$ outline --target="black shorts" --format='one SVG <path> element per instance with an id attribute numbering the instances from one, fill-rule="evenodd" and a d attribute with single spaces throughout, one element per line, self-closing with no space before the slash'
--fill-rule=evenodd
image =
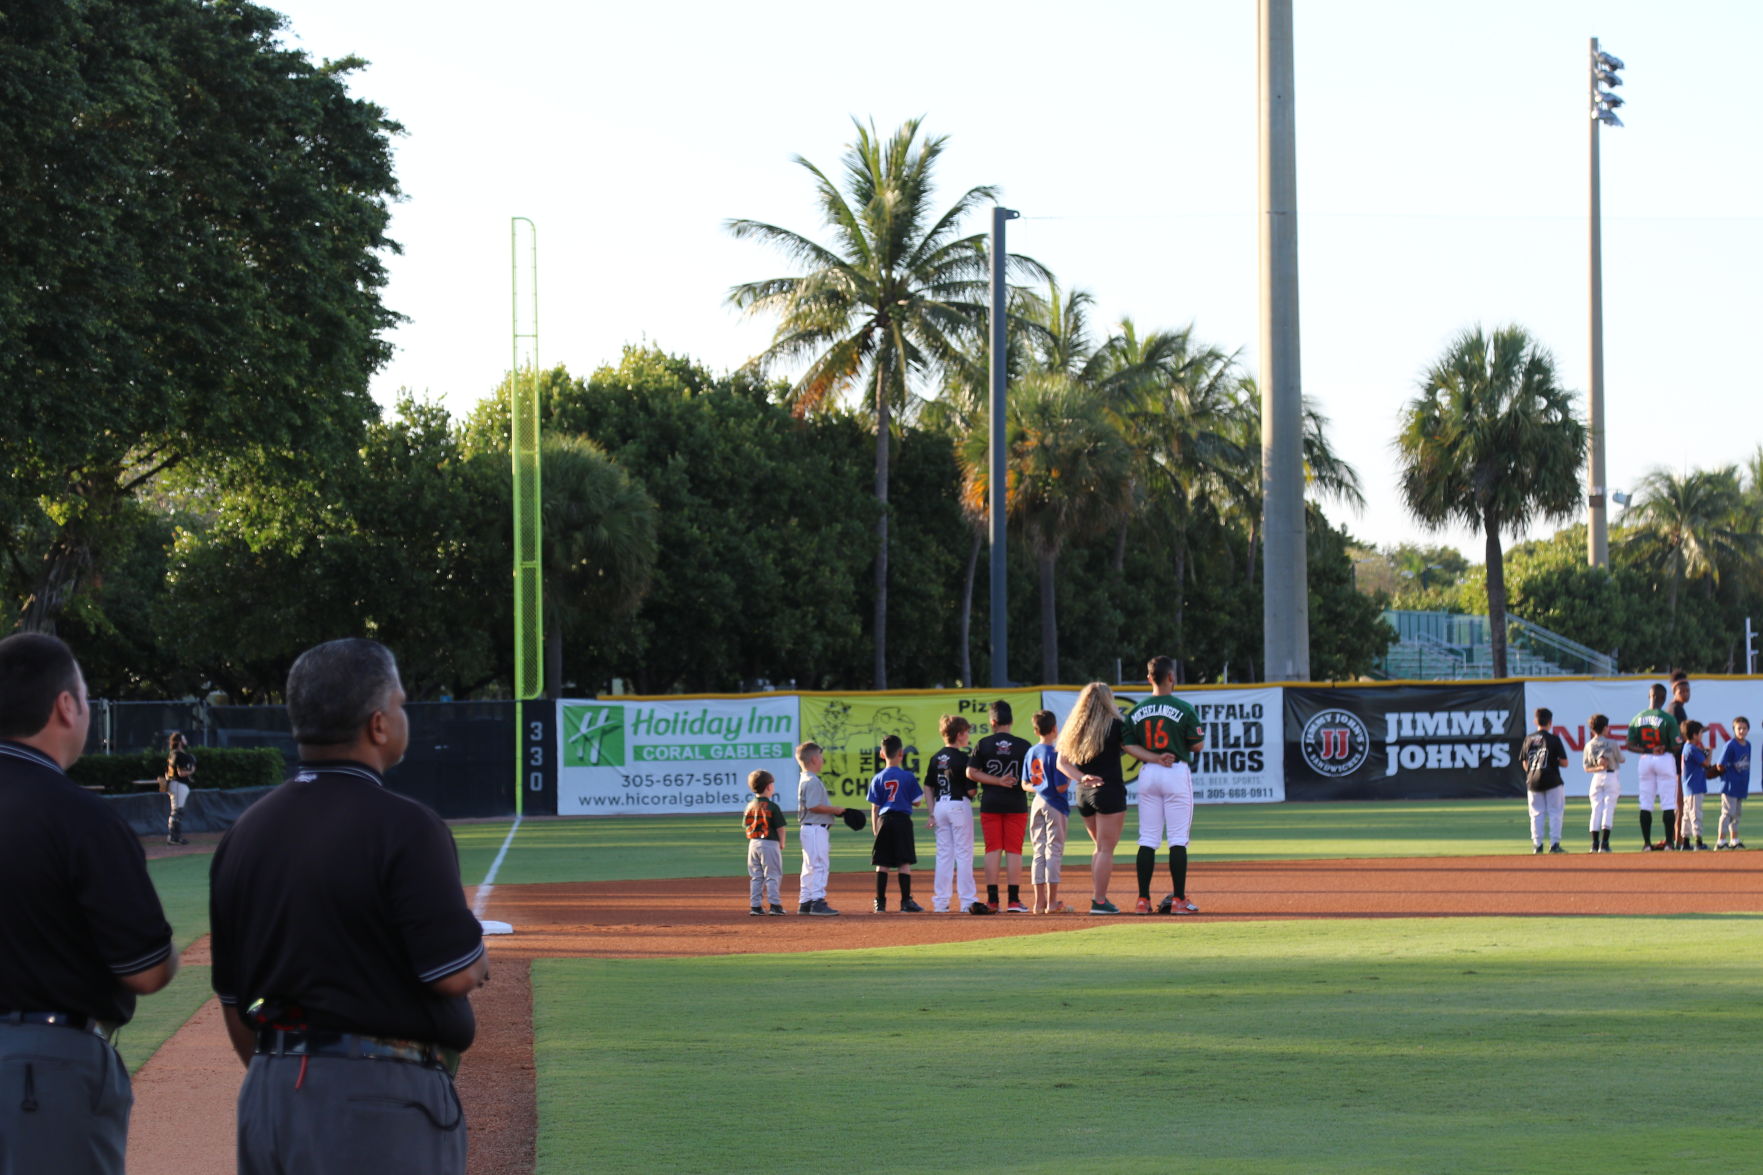
<path id="1" fill-rule="evenodd" d="M 1081 817 L 1120 813 L 1124 812 L 1128 805 L 1125 784 L 1108 782 L 1094 787 L 1079 787 L 1077 810 Z"/>
<path id="2" fill-rule="evenodd" d="M 896 811 L 883 812 L 877 828 L 872 851 L 872 865 L 878 867 L 895 868 L 916 863 L 915 841 L 912 817 L 908 814 Z"/>

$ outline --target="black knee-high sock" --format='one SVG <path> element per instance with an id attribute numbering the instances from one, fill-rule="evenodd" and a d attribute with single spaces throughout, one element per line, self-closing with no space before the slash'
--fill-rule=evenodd
<path id="1" fill-rule="evenodd" d="M 1601 831 L 1601 849 L 1606 852 L 1610 851 L 1609 846 L 1611 830 L 1606 828 Z"/>
<path id="2" fill-rule="evenodd" d="M 898 874 L 898 886 L 902 902 L 906 901 L 911 899 L 912 875 L 903 871 Z"/>
<path id="3" fill-rule="evenodd" d="M 1644 809 L 1639 812 L 1640 824 L 1644 842 L 1651 845 L 1651 832 L 1653 817 L 1652 810 Z"/>
<path id="4" fill-rule="evenodd" d="M 1020 885 L 1007 885 L 1007 897 L 1010 904 L 1020 904 Z"/>
<path id="5" fill-rule="evenodd" d="M 1669 845 L 1675 844 L 1677 840 L 1677 814 L 1675 810 L 1665 810 L 1662 818 L 1665 842 Z"/>
<path id="6" fill-rule="evenodd" d="M 986 886 L 987 896 L 987 902 L 995 907 L 999 903 L 999 887 L 995 884 L 989 884 Z"/>
<path id="7" fill-rule="evenodd" d="M 1136 865 L 1139 897 L 1149 900 L 1151 884 L 1155 869 L 1156 849 L 1140 845 L 1137 851 Z"/>
<path id="8" fill-rule="evenodd" d="M 1179 898 L 1186 898 L 1185 882 L 1187 873 L 1187 846 L 1183 846 L 1171 846 L 1169 852 L 1169 867 L 1174 894 Z"/>
<path id="9" fill-rule="evenodd" d="M 1590 833 L 1591 839 L 1591 850 L 1595 852 L 1599 851 L 1600 843 L 1600 832 L 1595 830 Z"/>
<path id="10" fill-rule="evenodd" d="M 876 900 L 884 903 L 887 895 L 888 876 L 886 870 L 877 870 L 876 875 Z"/>

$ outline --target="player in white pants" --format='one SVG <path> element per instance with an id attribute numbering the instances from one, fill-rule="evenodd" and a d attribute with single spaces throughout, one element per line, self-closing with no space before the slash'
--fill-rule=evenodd
<path id="1" fill-rule="evenodd" d="M 1607 737 L 1608 717 L 1600 713 L 1591 716 L 1589 721 L 1592 737 L 1584 746 L 1582 764 L 1590 776 L 1588 792 L 1591 808 L 1590 824 L 1591 852 L 1609 852 L 1609 837 L 1622 785 L 1617 771 L 1624 759 L 1621 745 Z"/>
<path id="2" fill-rule="evenodd" d="M 970 910 L 978 898 L 973 866 L 974 822 L 972 800 L 943 797 L 935 802 L 932 817 L 935 846 L 935 869 L 933 883 L 933 911 L 947 911 L 952 888 L 959 900 L 959 910 Z"/>
<path id="3" fill-rule="evenodd" d="M 1192 773 L 1187 764 L 1177 761 L 1171 767 L 1149 762 L 1143 765 L 1139 774 L 1137 800 L 1139 823 L 1138 845 L 1156 851 L 1166 837 L 1171 849 L 1189 845 L 1194 810 Z"/>
<path id="4" fill-rule="evenodd" d="M 1656 801 L 1667 817 L 1667 827 L 1674 814 L 1678 782 L 1675 758 L 1669 751 L 1639 754 L 1637 765 L 1639 784 L 1638 800 L 1640 813 L 1648 818 L 1642 826 L 1649 825 Z M 1668 839 L 1674 838 L 1673 830 L 1667 833 Z"/>

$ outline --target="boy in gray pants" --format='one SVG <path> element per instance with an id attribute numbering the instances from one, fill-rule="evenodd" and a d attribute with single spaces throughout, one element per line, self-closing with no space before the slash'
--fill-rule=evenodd
<path id="1" fill-rule="evenodd" d="M 780 807 L 774 801 L 775 779 L 768 771 L 756 770 L 749 775 L 749 787 L 756 795 L 743 813 L 743 823 L 748 841 L 748 869 L 750 880 L 750 916 L 784 916 L 780 892 L 783 848 L 786 838 L 785 819 Z"/>

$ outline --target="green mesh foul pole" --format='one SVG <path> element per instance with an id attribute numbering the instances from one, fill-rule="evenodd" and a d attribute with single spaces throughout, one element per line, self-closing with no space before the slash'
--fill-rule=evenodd
<path id="1" fill-rule="evenodd" d="M 514 601 L 514 696 L 518 703 L 539 698 L 544 694 L 544 648 L 541 549 L 542 534 L 539 402 L 537 250 L 536 225 L 526 217 L 512 217 L 511 228 L 513 362 L 510 375 Z M 527 784 L 527 749 L 524 744 L 525 723 L 516 717 L 517 752 L 515 802 L 517 816 L 523 813 L 523 799 Z M 525 273 L 520 237 L 523 223 L 526 227 Z"/>

